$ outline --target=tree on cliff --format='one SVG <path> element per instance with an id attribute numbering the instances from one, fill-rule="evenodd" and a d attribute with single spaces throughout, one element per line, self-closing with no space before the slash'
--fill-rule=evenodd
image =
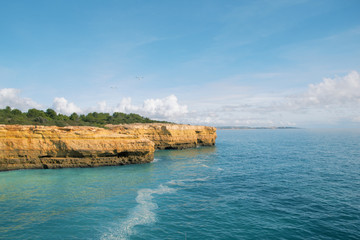
<path id="1" fill-rule="evenodd" d="M 57 115 L 57 114 L 54 110 L 49 108 L 49 109 L 46 110 L 46 115 L 51 118 L 54 119 L 56 119 Z"/>
<path id="2" fill-rule="evenodd" d="M 77 121 L 79 119 L 79 115 L 77 113 L 73 113 L 70 115 L 70 119 L 73 121 Z"/>
<path id="3" fill-rule="evenodd" d="M 45 125 L 49 126 L 53 125 L 58 126 L 92 126 L 103 127 L 107 124 L 139 123 L 144 123 L 165 122 L 163 121 L 158 121 L 143 117 L 137 114 L 132 113 L 128 114 L 116 112 L 111 115 L 108 113 L 101 113 L 93 112 L 86 115 L 78 115 L 77 113 L 73 113 L 69 116 L 62 114 L 57 114 L 54 110 L 49 108 L 45 111 L 36 109 L 30 109 L 26 112 L 23 112 L 17 109 L 11 109 L 8 105 L 5 109 L 0 109 L 0 124 L 9 124 L 32 125 Z"/>

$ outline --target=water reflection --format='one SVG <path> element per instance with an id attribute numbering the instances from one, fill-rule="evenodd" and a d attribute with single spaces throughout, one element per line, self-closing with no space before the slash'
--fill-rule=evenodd
<path id="1" fill-rule="evenodd" d="M 210 147 L 203 147 L 181 150 L 163 150 L 155 152 L 155 158 L 161 159 L 162 163 L 161 167 L 163 171 L 167 173 L 167 176 L 172 176 L 172 179 L 181 179 L 186 178 L 197 177 L 204 174 L 210 174 L 218 168 L 215 166 L 217 163 L 217 157 L 213 155 L 217 155 L 217 149 L 214 145 Z"/>
<path id="2" fill-rule="evenodd" d="M 177 158 L 182 158 L 186 157 L 193 158 L 201 154 L 211 154 L 216 152 L 216 147 L 214 146 L 208 146 L 204 147 L 200 147 L 187 149 L 179 150 L 159 150 L 155 152 L 155 157 L 161 157 L 163 156 Z"/>

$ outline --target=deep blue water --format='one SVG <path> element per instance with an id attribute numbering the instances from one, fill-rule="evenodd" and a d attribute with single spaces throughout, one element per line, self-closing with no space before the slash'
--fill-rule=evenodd
<path id="1" fill-rule="evenodd" d="M 360 130 L 293 130 L 218 130 L 217 146 L 183 150 L 156 151 L 155 162 L 149 164 L 81 169 L 27 170 L 0 172 L 0 239 L 218 239 L 360 239 Z"/>

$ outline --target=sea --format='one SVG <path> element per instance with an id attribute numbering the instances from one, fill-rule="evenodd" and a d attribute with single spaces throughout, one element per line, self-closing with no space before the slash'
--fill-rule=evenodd
<path id="1" fill-rule="evenodd" d="M 24 170 L 0 172 L 0 239 L 97 239 L 102 240 L 135 239 L 300 239 L 360 239 L 360 129 L 259 129 L 257 130 L 218 130 L 217 146 L 180 150 L 166 150 L 156 151 L 154 162 L 147 164 L 92 168 Z"/>

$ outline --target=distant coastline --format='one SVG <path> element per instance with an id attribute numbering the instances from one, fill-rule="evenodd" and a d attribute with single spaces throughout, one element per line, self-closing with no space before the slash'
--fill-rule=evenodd
<path id="1" fill-rule="evenodd" d="M 240 126 L 217 126 L 216 128 L 219 130 L 249 130 L 266 129 L 301 129 L 297 127 L 274 127 L 276 126 L 270 127 L 256 127 Z"/>

